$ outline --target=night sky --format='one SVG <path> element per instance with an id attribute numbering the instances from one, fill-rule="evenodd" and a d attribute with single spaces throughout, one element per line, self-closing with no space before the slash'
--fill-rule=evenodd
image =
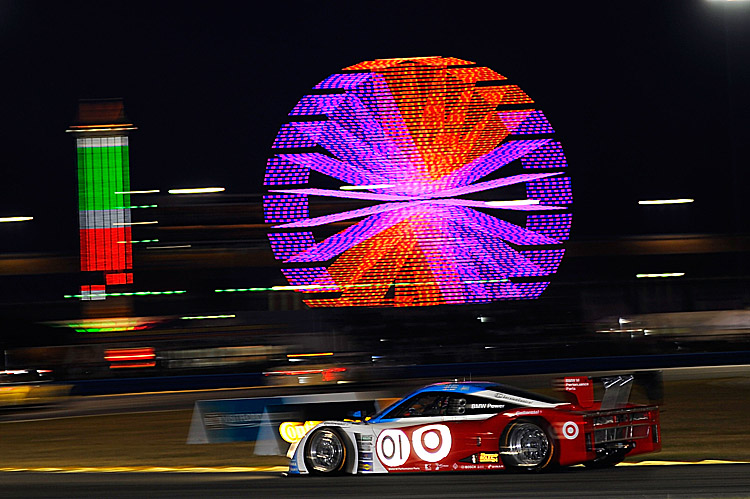
<path id="1" fill-rule="evenodd" d="M 269 147 L 289 111 L 313 85 L 347 65 L 376 58 L 435 55 L 459 57 L 498 71 L 529 94 L 545 112 L 563 144 L 570 166 L 575 199 L 573 238 L 594 238 L 639 233 L 638 199 L 694 197 L 689 232 L 736 231 L 740 196 L 732 200 L 733 187 L 740 195 L 747 184 L 747 138 L 750 128 L 750 4 L 695 0 L 617 2 L 441 2 L 158 2 L 74 1 L 66 2 L 0 1 L 0 110 L 4 124 L 1 138 L 0 216 L 34 215 L 34 222 L 0 228 L 0 252 L 34 249 L 77 253 L 77 202 L 74 142 L 65 129 L 72 123 L 78 98 L 124 97 L 129 118 L 139 129 L 131 135 L 131 186 L 137 190 L 220 185 L 230 194 L 260 193 Z"/>

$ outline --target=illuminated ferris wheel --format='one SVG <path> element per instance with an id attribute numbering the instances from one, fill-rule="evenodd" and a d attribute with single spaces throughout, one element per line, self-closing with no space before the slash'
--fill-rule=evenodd
<path id="1" fill-rule="evenodd" d="M 282 126 L 272 146 L 275 154 L 268 160 L 264 184 L 270 191 L 264 198 L 265 221 L 274 227 L 268 236 L 276 259 L 280 260 L 291 289 L 307 294 L 306 304 L 313 307 L 342 306 L 416 306 L 491 302 L 497 300 L 537 298 L 545 289 L 565 253 L 562 244 L 570 235 L 572 194 L 564 152 L 544 114 L 522 90 L 494 71 L 465 60 L 442 57 L 369 60 L 349 67 L 317 84 L 289 113 L 291 121 Z"/>

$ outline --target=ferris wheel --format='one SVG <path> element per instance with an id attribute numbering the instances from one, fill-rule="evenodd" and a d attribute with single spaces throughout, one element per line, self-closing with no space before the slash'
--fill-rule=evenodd
<path id="1" fill-rule="evenodd" d="M 477 303 L 514 299 L 531 299 L 540 296 L 559 266 L 571 225 L 572 190 L 563 149 L 545 115 L 525 92 L 496 71 L 448 56 L 367 60 L 327 77 L 297 103 L 277 135 L 265 174 L 264 217 L 273 226 L 268 236 L 275 258 L 282 262 L 282 271 L 293 290 L 306 294 L 305 303 L 311 307 L 352 306 L 389 307 Z"/>

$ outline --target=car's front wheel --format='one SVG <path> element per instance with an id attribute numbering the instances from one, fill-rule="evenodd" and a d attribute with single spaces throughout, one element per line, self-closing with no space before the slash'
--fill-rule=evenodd
<path id="1" fill-rule="evenodd" d="M 313 432 L 306 442 L 304 453 L 305 463 L 310 473 L 317 474 L 334 474 L 342 471 L 346 462 L 346 456 L 347 452 L 345 443 L 342 437 L 335 429 L 329 428 L 321 428 Z"/>
<path id="2" fill-rule="evenodd" d="M 556 443 L 547 430 L 547 426 L 542 422 L 523 419 L 518 419 L 508 424 L 501 440 L 501 458 L 506 468 L 518 471 L 540 471 L 553 467 L 556 450 Z"/>

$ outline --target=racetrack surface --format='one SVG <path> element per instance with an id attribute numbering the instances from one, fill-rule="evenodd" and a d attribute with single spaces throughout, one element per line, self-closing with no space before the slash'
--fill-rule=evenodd
<path id="1" fill-rule="evenodd" d="M 436 473 L 366 476 L 318 477 L 285 477 L 272 473 L 79 473 L 72 474 L 21 472 L 0 474 L 0 498 L 124 498 L 139 497 L 182 498 L 289 497 L 300 498 L 345 497 L 473 498 L 478 497 L 521 498 L 742 498 L 750 497 L 750 464 L 730 465 L 697 465 L 618 467 L 604 470 L 573 468 L 554 473 L 541 474 L 477 473 Z"/>

